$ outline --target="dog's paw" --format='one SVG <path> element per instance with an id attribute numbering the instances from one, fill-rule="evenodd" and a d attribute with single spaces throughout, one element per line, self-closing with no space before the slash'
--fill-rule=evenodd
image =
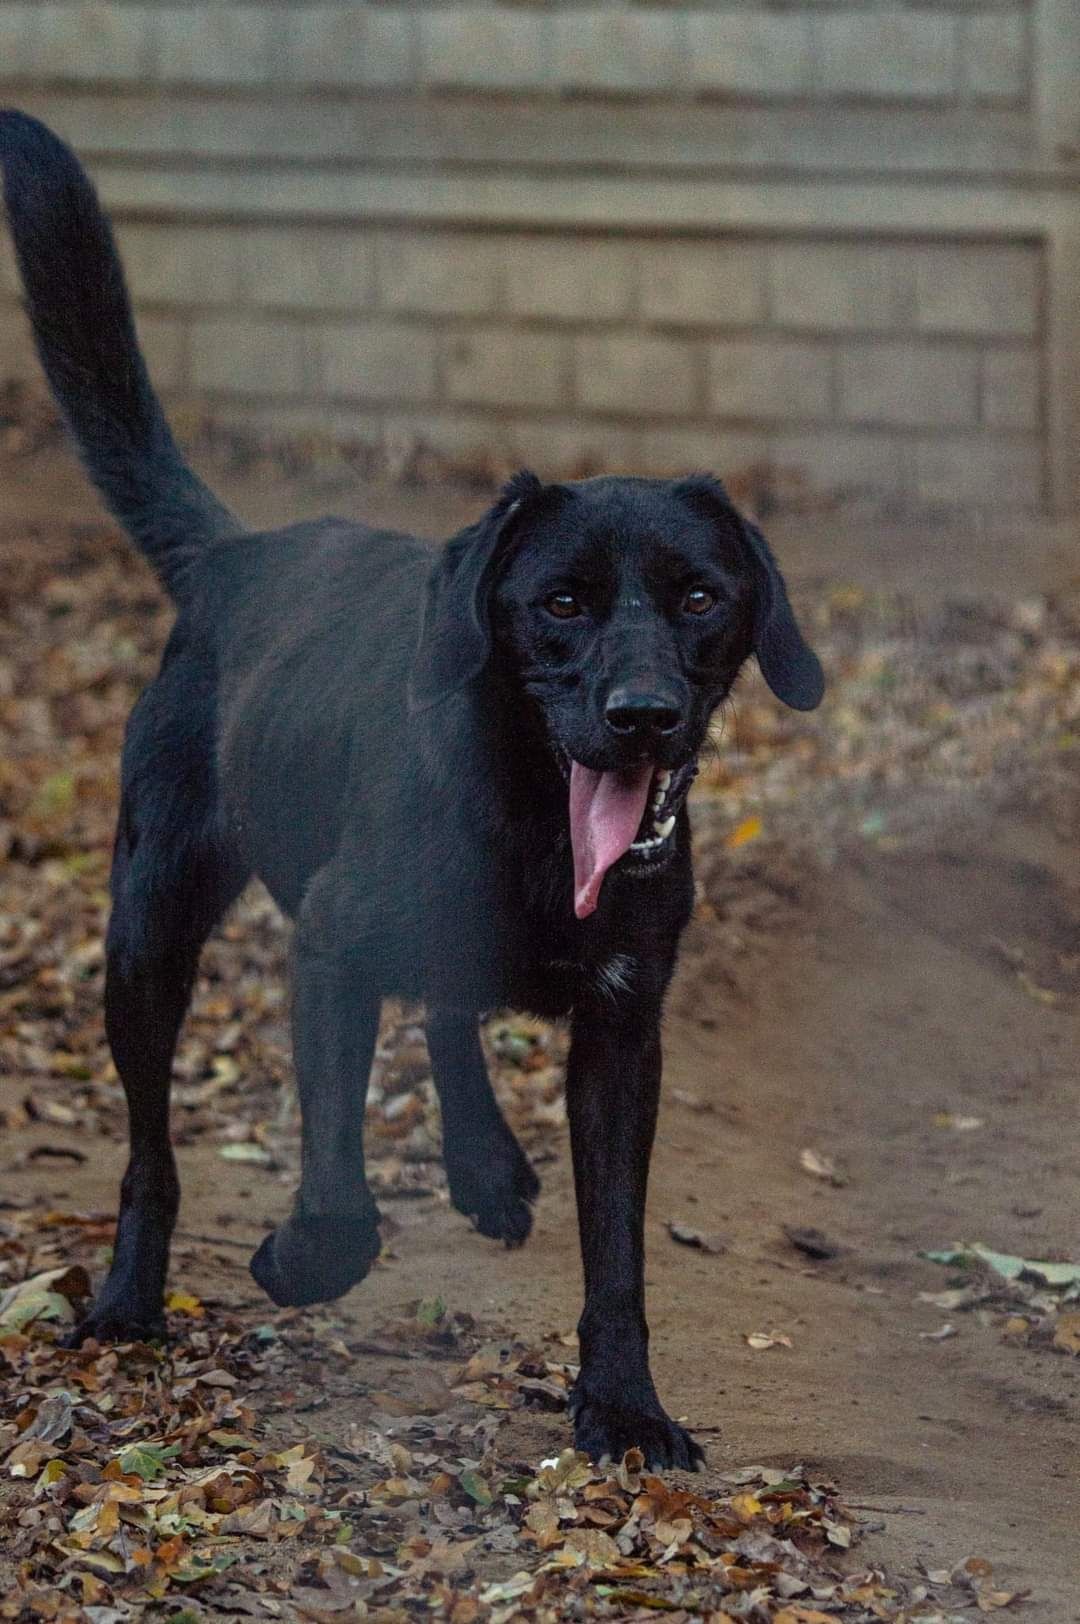
<path id="1" fill-rule="evenodd" d="M 266 1236 L 254 1254 L 248 1267 L 255 1280 L 279 1307 L 299 1307 L 337 1299 L 366 1277 L 381 1248 L 377 1210 L 373 1208 L 369 1217 L 291 1215 L 280 1227 Z"/>
<path id="2" fill-rule="evenodd" d="M 630 1448 L 642 1451 L 647 1466 L 653 1469 L 677 1468 L 696 1472 L 704 1461 L 703 1450 L 685 1429 L 669 1417 L 659 1406 L 641 1407 L 598 1399 L 576 1390 L 571 1400 L 571 1410 L 574 1420 L 575 1446 L 598 1464 L 607 1461 L 618 1462 Z"/>
<path id="3" fill-rule="evenodd" d="M 118 1343 L 164 1341 L 168 1335 L 163 1310 L 152 1311 L 119 1302 L 110 1302 L 103 1298 L 93 1306 L 87 1315 L 61 1339 L 61 1345 L 67 1348 L 78 1348 L 85 1342 L 92 1339 L 100 1343 Z"/>
<path id="4" fill-rule="evenodd" d="M 516 1139 L 509 1132 L 489 1149 L 479 1151 L 474 1146 L 467 1161 L 446 1154 L 446 1164 L 451 1200 L 456 1209 L 471 1220 L 480 1234 L 503 1242 L 510 1248 L 521 1246 L 529 1236 L 533 1222 L 532 1205 L 539 1194 L 540 1181 Z"/>

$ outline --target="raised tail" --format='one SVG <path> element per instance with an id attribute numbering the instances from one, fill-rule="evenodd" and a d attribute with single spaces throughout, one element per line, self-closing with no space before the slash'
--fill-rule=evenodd
<path id="1" fill-rule="evenodd" d="M 38 120 L 15 110 L 0 110 L 0 157 L 6 210 L 38 353 L 55 398 L 74 437 L 86 469 L 108 507 L 150 561 L 174 598 L 183 599 L 186 578 L 198 551 L 207 541 L 240 531 L 238 523 L 191 471 L 172 436 L 137 342 L 130 301 L 113 235 L 90 179 L 71 150 Z"/>

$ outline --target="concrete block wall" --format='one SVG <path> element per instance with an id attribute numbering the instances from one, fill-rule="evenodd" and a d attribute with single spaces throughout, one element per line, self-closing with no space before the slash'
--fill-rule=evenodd
<path id="1" fill-rule="evenodd" d="M 110 0 L 7 0 L 0 8 L 0 95 L 48 118 L 81 149 L 116 217 L 150 363 L 166 399 L 273 435 L 324 433 L 377 449 L 425 446 L 469 464 L 532 461 L 552 475 L 611 468 L 752 470 L 767 490 L 876 495 L 894 502 L 1078 506 L 1080 479 L 1069 441 L 1080 412 L 1065 349 L 1078 335 L 1068 290 L 1080 291 L 1080 232 L 1068 227 L 1067 201 L 1080 168 L 1080 37 L 1070 58 L 1070 0 L 553 0 Z M 0 258 L 0 377 L 37 375 L 17 313 L 11 264 Z"/>

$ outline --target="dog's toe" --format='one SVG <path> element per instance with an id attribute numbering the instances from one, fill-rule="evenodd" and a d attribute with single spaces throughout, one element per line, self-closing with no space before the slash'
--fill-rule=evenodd
<path id="1" fill-rule="evenodd" d="M 596 1462 L 620 1461 L 629 1449 L 638 1448 L 644 1456 L 646 1466 L 655 1469 L 675 1468 L 696 1472 L 704 1461 L 704 1452 L 687 1430 L 673 1420 L 659 1407 L 638 1408 L 633 1405 L 610 1402 L 575 1393 L 571 1405 L 574 1418 L 575 1446 Z"/>
<path id="2" fill-rule="evenodd" d="M 521 1246 L 530 1234 L 533 1220 L 532 1205 L 539 1193 L 540 1181 L 521 1147 L 511 1138 L 508 1145 L 502 1142 L 491 1156 L 473 1154 L 465 1165 L 448 1156 L 447 1165 L 451 1199 L 455 1208 L 471 1220 L 478 1231 L 486 1237 L 502 1241 L 510 1248 Z"/>
<path id="3" fill-rule="evenodd" d="M 365 1278 L 381 1249 L 377 1212 L 373 1209 L 371 1215 L 319 1217 L 293 1214 L 278 1229 L 265 1236 L 248 1265 L 255 1280 L 279 1307 L 299 1307 L 336 1299 Z"/>
<path id="4" fill-rule="evenodd" d="M 165 1341 L 168 1337 L 164 1314 L 147 1314 L 102 1306 L 94 1309 L 61 1339 L 61 1346 L 72 1349 L 80 1347 L 85 1342 L 91 1340 L 101 1343 L 119 1343 Z"/>

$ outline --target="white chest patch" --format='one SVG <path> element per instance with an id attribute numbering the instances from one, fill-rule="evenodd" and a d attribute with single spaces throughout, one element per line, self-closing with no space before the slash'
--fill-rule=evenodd
<path id="1" fill-rule="evenodd" d="M 599 990 L 614 1000 L 620 992 L 629 992 L 632 987 L 632 976 L 637 967 L 635 959 L 628 954 L 615 954 L 607 963 L 597 966 L 595 974 Z"/>

